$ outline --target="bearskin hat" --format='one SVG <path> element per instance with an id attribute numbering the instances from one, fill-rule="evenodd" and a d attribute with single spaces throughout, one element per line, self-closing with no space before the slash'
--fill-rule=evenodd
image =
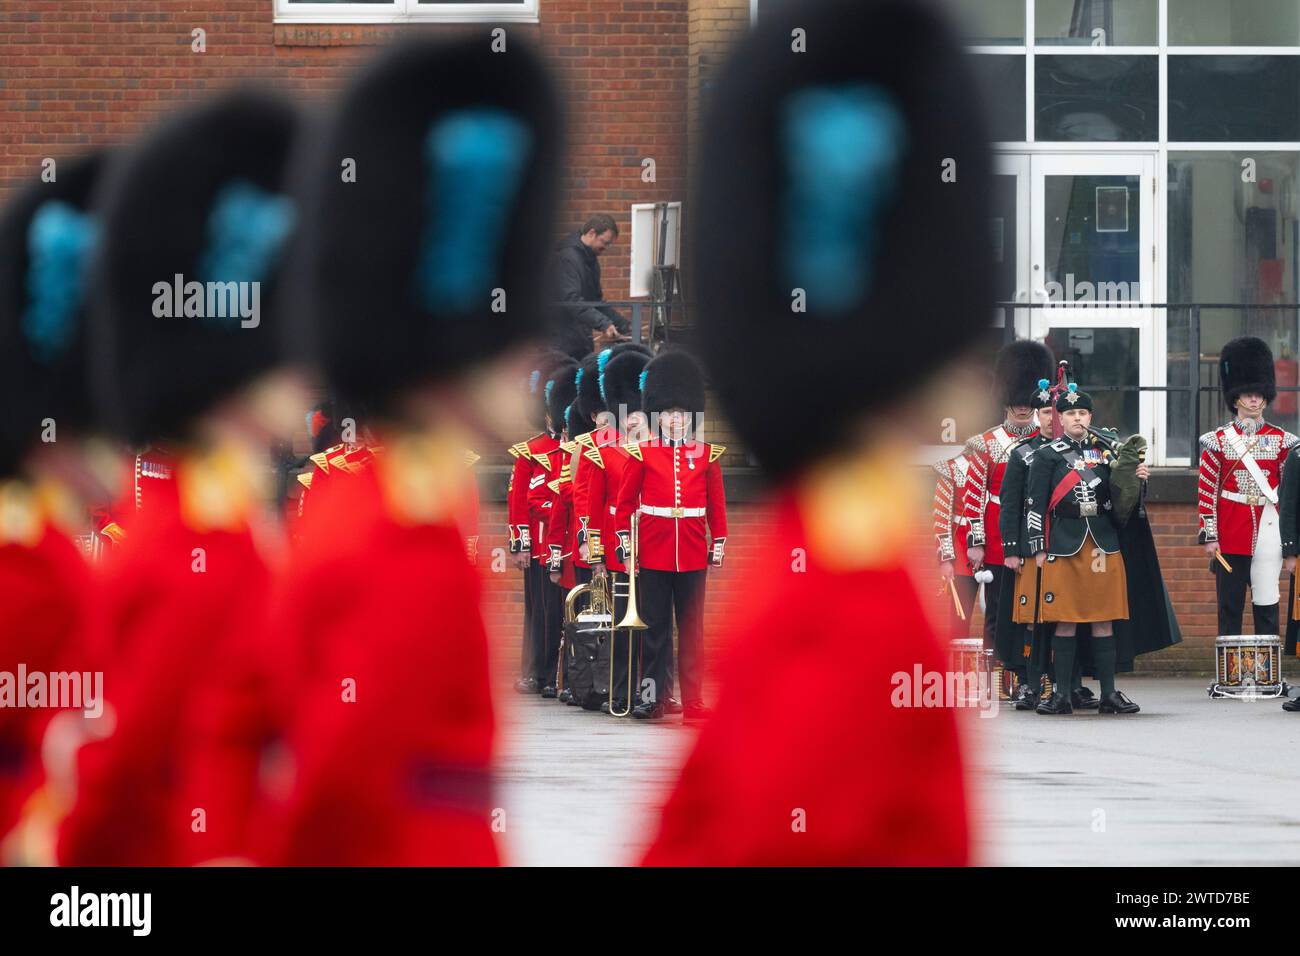
<path id="1" fill-rule="evenodd" d="M 508 52 L 497 53 L 476 37 L 420 37 L 399 44 L 362 70 L 343 95 L 307 163 L 303 257 L 294 284 L 301 289 L 302 319 L 327 380 L 345 396 L 369 398 L 378 414 L 390 412 L 397 397 L 412 386 L 449 379 L 542 335 L 549 310 L 544 249 L 552 242 L 561 131 L 559 102 L 545 65 L 529 44 L 513 37 Z M 355 177 L 340 176 L 340 161 L 354 161 Z"/>
<path id="2" fill-rule="evenodd" d="M 544 391 L 547 413 L 553 432 L 557 434 L 565 427 L 566 418 L 565 413 L 567 408 L 575 400 L 577 392 L 575 381 L 579 366 L 570 360 L 554 368 L 544 386 Z"/>
<path id="3" fill-rule="evenodd" d="M 1242 336 L 1229 341 L 1222 347 L 1219 364 L 1220 379 L 1225 401 L 1230 409 L 1234 409 L 1240 395 L 1251 393 L 1261 394 L 1267 402 L 1272 402 L 1277 394 L 1274 359 L 1271 349 L 1263 340 L 1252 336 Z"/>
<path id="4" fill-rule="evenodd" d="M 698 191 L 692 206 L 700 346 L 710 380 L 732 425 L 769 473 L 781 475 L 806 466 L 846 439 L 857 420 L 925 387 L 928 378 L 975 343 L 988 326 L 994 292 L 988 231 L 990 167 L 988 138 L 969 56 L 933 6 L 908 0 L 823 0 L 777 6 L 736 45 L 712 92 L 704 123 Z M 809 38 L 807 52 L 791 56 L 791 35 L 796 28 Z M 942 263 L 942 292 L 934 289 L 934 263 Z M 798 401 L 772 402 L 773 396 L 800 396 Z M 917 348 L 916 330 L 924 330 L 925 347 Z"/>
<path id="5" fill-rule="evenodd" d="M 606 410 L 618 416 L 623 408 L 623 415 L 642 410 L 641 374 L 650 360 L 647 354 L 640 350 L 628 349 L 611 355 L 599 375 L 600 390 Z"/>
<path id="6" fill-rule="evenodd" d="M 632 352 L 642 355 L 648 360 L 651 356 L 649 349 L 638 343 L 623 343 L 603 350 L 584 361 L 583 366 L 584 371 L 579 380 L 579 396 L 578 400 L 584 414 L 594 420 L 599 412 L 606 410 L 606 405 L 601 393 L 601 375 L 607 365 L 615 356 L 628 352 Z"/>
<path id="7" fill-rule="evenodd" d="M 98 235 L 98 220 L 90 211 L 91 195 L 105 161 L 105 153 L 96 153 L 55 164 L 55 180 L 33 182 L 15 196 L 0 214 L 0 394 L 4 412 L 0 417 L 0 476 L 13 473 L 25 452 L 38 439 L 44 419 L 52 419 L 59 430 L 78 431 L 87 428 L 92 418 L 86 371 L 86 267 Z"/>
<path id="8" fill-rule="evenodd" d="M 180 113 L 108 165 L 100 204 L 101 234 L 88 279 L 95 291 L 89 312 L 88 335 L 92 392 L 109 428 L 133 443 L 185 437 L 194 418 L 284 359 L 282 274 L 286 248 L 298 219 L 298 206 L 280 191 L 298 119 L 286 101 L 241 91 Z"/>
<path id="9" fill-rule="evenodd" d="M 703 413 L 705 402 L 705 390 L 703 373 L 697 361 L 688 353 L 680 349 L 664 350 L 646 365 L 642 375 L 643 410 L 650 414 L 677 408 L 696 414 Z"/>
<path id="10" fill-rule="evenodd" d="M 572 440 L 593 430 L 594 425 L 593 421 L 583 416 L 579 404 L 575 399 L 565 411 L 565 428 L 571 441 Z"/>
<path id="11" fill-rule="evenodd" d="M 994 372 L 997 400 L 1000 407 L 1016 406 L 1041 407 L 1045 402 L 1040 399 L 1039 394 L 1044 389 L 1039 383 L 1046 379 L 1050 382 L 1055 370 L 1054 357 L 1046 345 L 1032 340 L 1020 340 L 1008 344 L 1000 350 L 995 361 Z"/>
<path id="12" fill-rule="evenodd" d="M 570 362 L 568 356 L 558 350 L 547 348 L 540 351 L 534 360 L 525 384 L 528 395 L 528 403 L 531 425 L 539 430 L 546 428 L 546 419 L 548 412 L 545 385 L 552 377 L 554 370 Z"/>

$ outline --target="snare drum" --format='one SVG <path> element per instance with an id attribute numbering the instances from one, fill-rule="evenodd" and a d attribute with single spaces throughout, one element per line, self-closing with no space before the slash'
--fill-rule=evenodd
<path id="1" fill-rule="evenodd" d="M 952 639 L 950 646 L 949 673 L 969 677 L 958 686 L 962 688 L 962 696 L 953 702 L 956 706 L 967 707 L 977 707 L 980 703 L 980 693 L 984 688 L 994 689 L 993 650 L 984 648 L 982 639 L 977 638 Z"/>
<path id="2" fill-rule="evenodd" d="M 1215 682 L 1209 688 L 1210 697 L 1230 697 L 1245 699 L 1282 696 L 1285 690 L 1280 667 L 1282 644 L 1281 638 L 1276 635 L 1237 635 L 1217 637 L 1215 646 L 1216 660 Z"/>

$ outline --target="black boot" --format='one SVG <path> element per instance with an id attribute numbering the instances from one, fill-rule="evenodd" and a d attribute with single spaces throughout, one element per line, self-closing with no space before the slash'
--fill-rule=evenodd
<path id="1" fill-rule="evenodd" d="M 1289 712 L 1300 712 L 1300 697 L 1286 699 L 1282 705 L 1283 710 Z"/>
<path id="2" fill-rule="evenodd" d="M 1038 693 L 1028 683 L 1023 683 L 1018 685 L 1014 699 L 1014 709 L 1018 711 L 1025 711 L 1034 710 L 1038 705 L 1040 701 Z"/>
<path id="3" fill-rule="evenodd" d="M 530 677 L 526 678 L 522 678 L 515 683 L 514 687 L 517 692 L 527 694 L 532 694 L 537 693 L 538 689 L 535 678 Z"/>
<path id="4" fill-rule="evenodd" d="M 555 699 L 557 696 L 557 690 L 554 684 L 549 684 L 540 689 L 540 696 L 545 699 Z"/>
<path id="5" fill-rule="evenodd" d="M 1041 701 L 1036 708 L 1036 713 L 1044 715 L 1071 715 L 1073 711 L 1069 697 L 1061 693 L 1053 693 L 1050 698 Z"/>
<path id="6" fill-rule="evenodd" d="M 665 715 L 663 704 L 655 703 L 644 703 L 636 706 L 633 710 L 631 716 L 636 719 L 647 720 L 653 720 L 662 719 Z"/>
<path id="7" fill-rule="evenodd" d="M 560 691 L 557 697 L 558 702 L 565 704 L 569 704 L 573 703 L 573 697 L 571 689 L 567 687 Z"/>
<path id="8" fill-rule="evenodd" d="M 1071 702 L 1074 709 L 1081 710 L 1089 710 L 1098 709 L 1100 705 L 1100 701 L 1086 688 L 1079 688 L 1071 692 Z"/>
<path id="9" fill-rule="evenodd" d="M 1140 712 L 1140 707 L 1129 699 L 1121 692 L 1116 691 L 1102 698 L 1099 709 L 1100 713 L 1107 714 L 1134 714 Z"/>

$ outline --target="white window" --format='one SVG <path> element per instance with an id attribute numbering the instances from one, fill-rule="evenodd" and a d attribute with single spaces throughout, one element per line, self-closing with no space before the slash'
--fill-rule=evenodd
<path id="1" fill-rule="evenodd" d="M 291 23 L 333 23 L 466 22 L 537 21 L 539 0 L 445 0 L 274 0 L 276 22 Z"/>

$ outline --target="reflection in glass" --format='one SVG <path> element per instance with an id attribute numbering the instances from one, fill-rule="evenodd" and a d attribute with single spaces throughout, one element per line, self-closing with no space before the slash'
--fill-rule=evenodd
<path id="1" fill-rule="evenodd" d="M 1155 141 L 1158 136 L 1158 60 L 1157 56 L 1089 55 L 1040 55 L 1035 57 L 1035 135 L 1039 141 Z"/>
<path id="2" fill-rule="evenodd" d="M 1232 141 L 1287 142 L 1300 140 L 1300 56 L 1193 56 L 1171 55 L 1168 59 L 1169 139 L 1176 142 L 1225 142 Z"/>
<path id="3" fill-rule="evenodd" d="M 1154 46 L 1158 43 L 1158 0 L 1035 0 L 1035 26 L 1036 42 L 1043 45 Z"/>
<path id="4" fill-rule="evenodd" d="M 979 54 L 968 58 L 979 84 L 993 142 L 1021 142 L 1026 140 L 1025 97 L 1025 57 L 1018 55 L 1001 55 Z"/>
<path id="5" fill-rule="evenodd" d="M 992 181 L 992 198 L 993 212 L 990 229 L 996 288 L 996 301 L 1001 302 L 1015 301 L 1017 274 L 1017 223 L 1017 177 L 1013 175 L 995 175 Z"/>
<path id="6" fill-rule="evenodd" d="M 1025 0 L 944 0 L 944 5 L 948 8 L 956 22 L 964 42 L 970 45 L 1002 45 L 1025 46 Z"/>
<path id="7" fill-rule="evenodd" d="M 1294 0 L 1168 0 L 1168 43 L 1172 46 L 1300 46 L 1300 5 Z"/>
<path id="8" fill-rule="evenodd" d="M 1140 211 L 1142 199 L 1139 176 L 1105 175 L 1081 176 L 1051 175 L 1044 177 L 1044 288 L 1052 302 L 1103 301 L 1139 301 L 1143 299 L 1140 287 Z"/>

